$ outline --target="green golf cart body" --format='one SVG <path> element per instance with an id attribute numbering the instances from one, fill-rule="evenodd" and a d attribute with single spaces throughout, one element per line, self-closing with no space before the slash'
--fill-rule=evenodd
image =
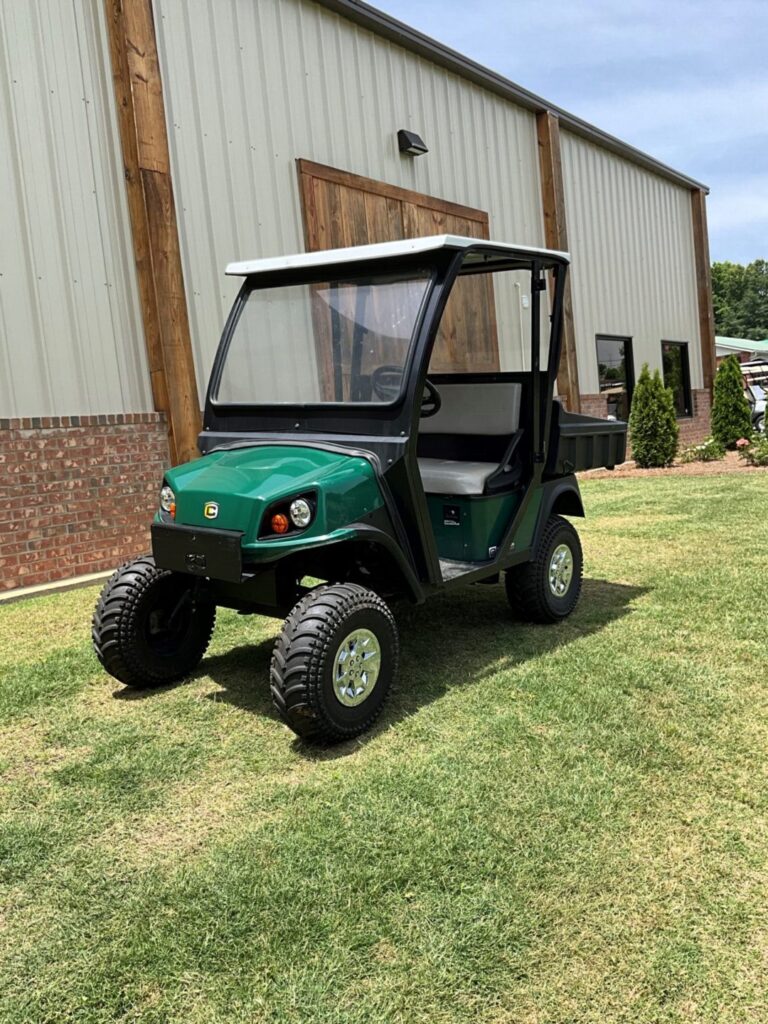
<path id="1" fill-rule="evenodd" d="M 277 711 L 296 732 L 308 739 L 336 742 L 371 726 L 398 671 L 399 638 L 389 603 L 403 599 L 418 603 L 447 588 L 504 579 L 507 595 L 519 615 L 553 623 L 573 611 L 581 586 L 581 551 L 576 532 L 564 516 L 584 516 L 575 472 L 624 461 L 626 424 L 568 413 L 554 396 L 561 344 L 567 254 L 453 236 L 436 237 L 232 264 L 227 272 L 244 278 L 215 358 L 206 399 L 199 459 L 167 471 L 152 531 L 152 555 L 121 567 L 106 586 L 94 616 L 94 643 L 102 665 L 129 686 L 159 685 L 190 673 L 204 655 L 218 605 L 287 619 L 272 659 L 271 687 Z"/>

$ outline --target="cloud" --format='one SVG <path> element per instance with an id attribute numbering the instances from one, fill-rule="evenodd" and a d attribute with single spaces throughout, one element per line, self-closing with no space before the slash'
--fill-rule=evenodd
<path id="1" fill-rule="evenodd" d="M 768 76 L 717 81 L 703 86 L 669 88 L 665 87 L 641 86 L 634 91 L 627 90 L 586 103 L 582 116 L 614 133 L 642 140 L 666 151 L 684 154 L 693 147 L 697 150 L 716 145 L 720 146 L 750 137 L 756 133 L 765 137 L 764 119 L 755 120 L 755 110 L 768 111 Z"/>
<path id="2" fill-rule="evenodd" d="M 759 221 L 768 229 L 768 173 L 740 177 L 730 185 L 724 185 L 709 199 L 708 220 L 710 231 L 716 232 L 744 227 L 753 228 Z"/>
<path id="3" fill-rule="evenodd" d="M 758 26 L 767 24 L 765 0 L 731 0 L 726 6 L 714 0 L 624 0 L 620 5 L 611 0 L 548 0 L 544 15 L 540 5 L 500 0 L 476 0 L 470 6 L 462 0 L 378 0 L 386 11 L 532 89 L 547 81 L 556 86 L 567 81 L 577 68 L 626 67 L 627 61 L 638 68 L 651 67 L 657 58 L 674 59 L 708 78 L 729 52 L 738 60 L 762 64 L 764 46 Z M 612 83 L 621 87 L 621 78 Z"/>

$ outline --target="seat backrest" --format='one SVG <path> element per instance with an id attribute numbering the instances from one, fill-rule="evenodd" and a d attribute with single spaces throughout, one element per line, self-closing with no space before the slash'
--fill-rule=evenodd
<path id="1" fill-rule="evenodd" d="M 419 433 L 488 436 L 511 436 L 519 427 L 522 384 L 515 382 L 466 382 L 446 383 L 441 381 L 438 387 L 442 401 L 441 409 L 434 416 L 422 418 L 419 422 Z"/>

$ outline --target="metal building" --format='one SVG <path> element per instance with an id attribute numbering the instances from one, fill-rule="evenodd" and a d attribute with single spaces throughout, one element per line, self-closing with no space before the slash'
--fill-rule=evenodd
<path id="1" fill-rule="evenodd" d="M 565 349 L 557 390 L 570 408 L 623 417 L 642 363 L 661 369 L 673 386 L 684 439 L 707 434 L 714 351 L 704 186 L 357 0 L 111 0 L 0 2 L 0 457 L 0 589 L 101 570 L 143 549 L 163 465 L 193 456 L 204 384 L 235 285 L 222 271 L 234 259 L 447 231 L 572 251 L 573 263 Z M 429 149 L 423 156 L 401 154 L 397 144 L 401 128 L 420 134 Z M 516 321 L 515 301 L 498 296 L 498 321 Z"/>

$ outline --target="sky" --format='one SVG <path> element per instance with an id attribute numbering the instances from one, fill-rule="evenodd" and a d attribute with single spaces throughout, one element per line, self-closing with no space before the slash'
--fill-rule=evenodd
<path id="1" fill-rule="evenodd" d="M 549 0 L 545 3 L 528 0 L 372 0 L 375 6 L 693 178 L 709 186 L 708 212 L 711 259 L 746 263 L 768 256 L 768 0 Z"/>

